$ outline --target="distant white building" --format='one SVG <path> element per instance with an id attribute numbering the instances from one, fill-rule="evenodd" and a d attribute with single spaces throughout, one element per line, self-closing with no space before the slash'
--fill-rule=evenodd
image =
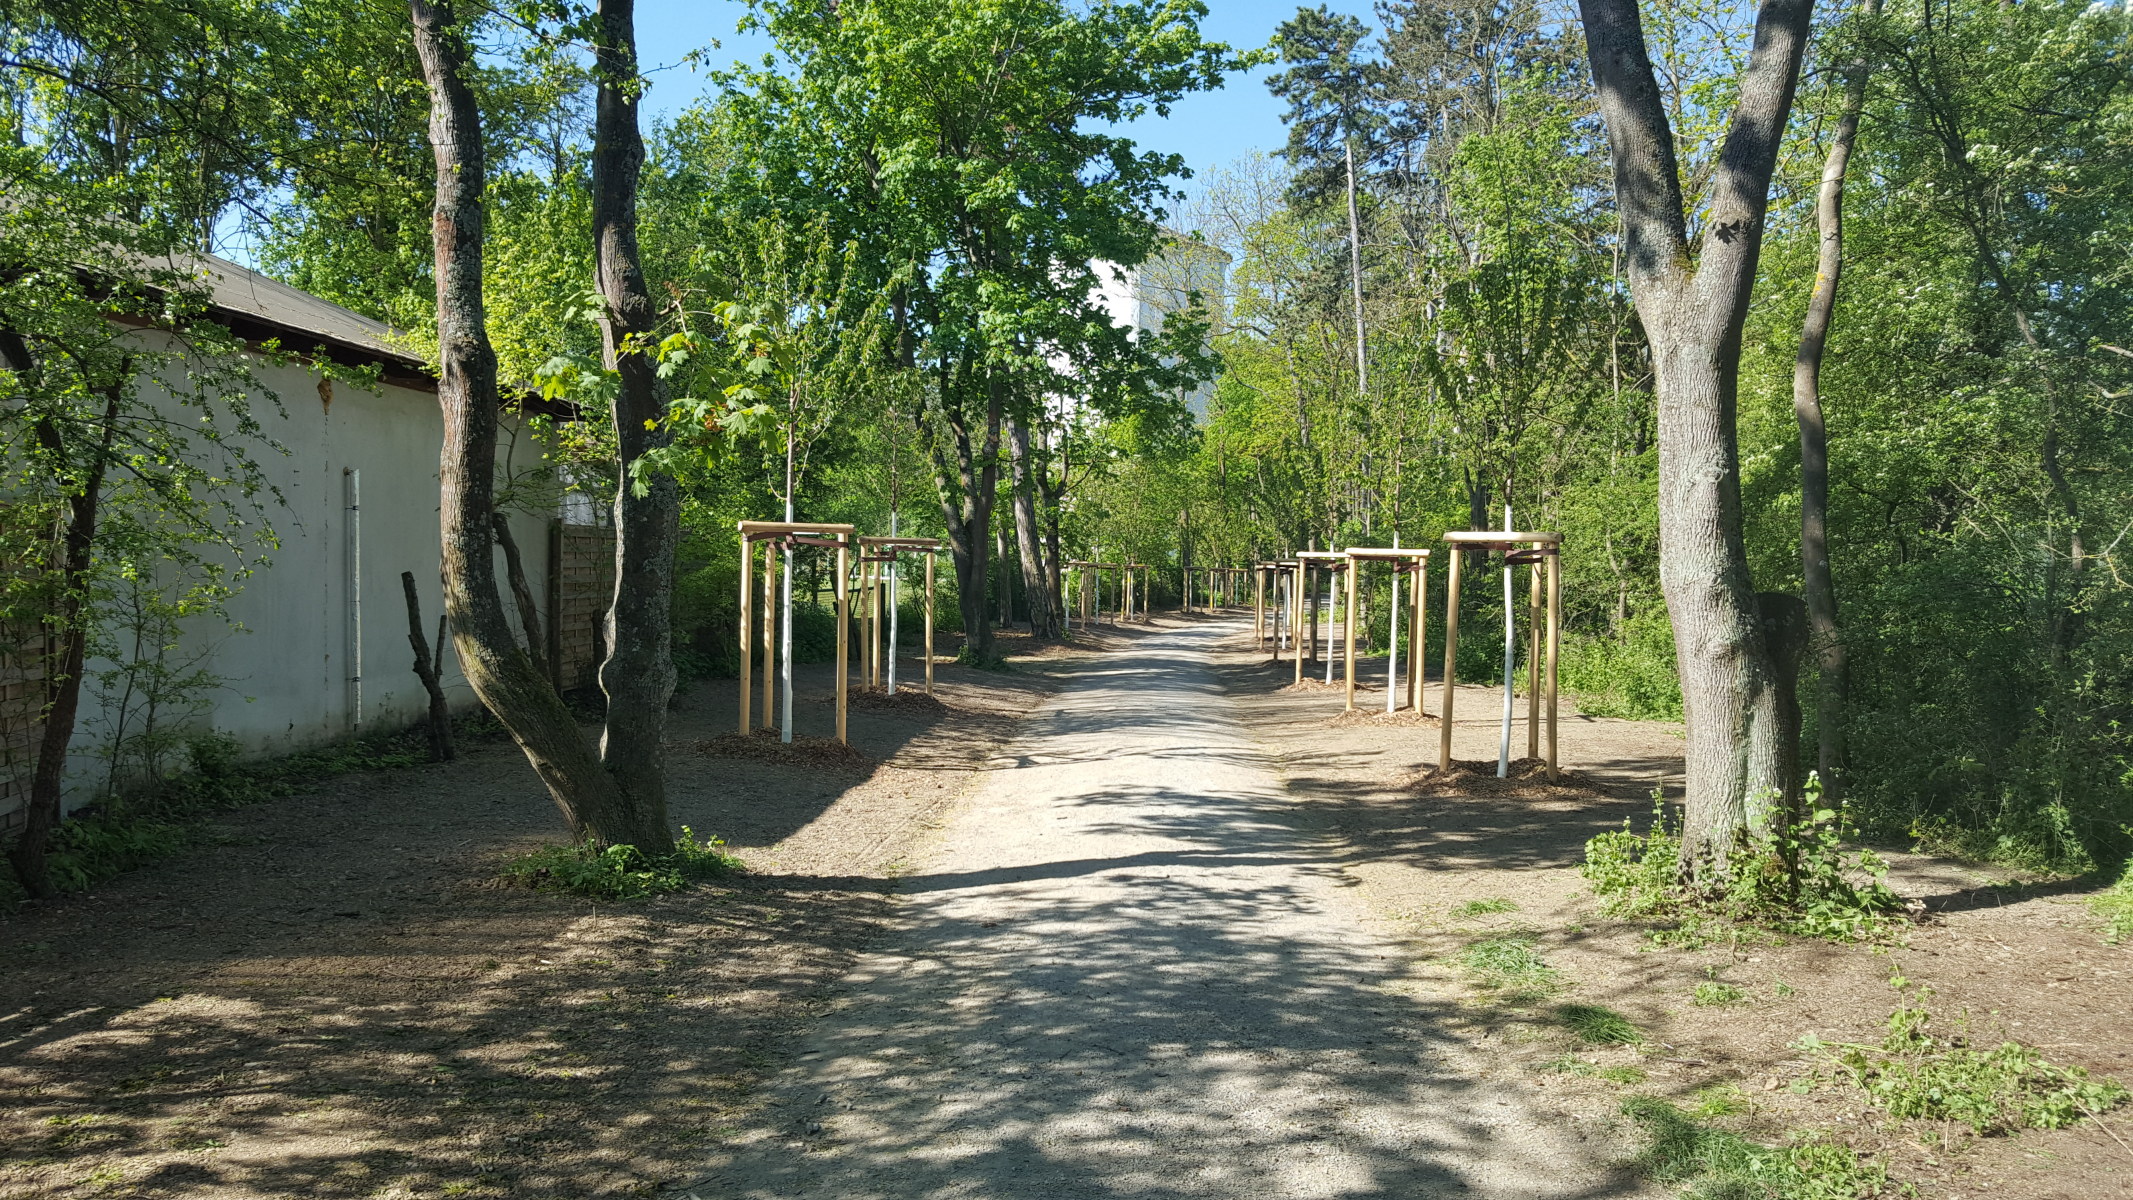
<path id="1" fill-rule="evenodd" d="M 1098 280 L 1097 301 L 1118 327 L 1160 333 L 1167 314 L 1187 309 L 1197 291 L 1217 333 L 1226 317 L 1226 282 L 1231 256 L 1217 247 L 1165 230 L 1159 251 L 1141 266 L 1124 268 L 1101 260 L 1091 263 Z M 1214 390 L 1211 380 L 1186 395 L 1185 401 L 1197 419 L 1204 419 Z"/>

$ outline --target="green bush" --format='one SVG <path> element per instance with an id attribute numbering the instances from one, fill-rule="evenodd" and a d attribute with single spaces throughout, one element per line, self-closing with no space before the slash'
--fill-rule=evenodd
<path id="1" fill-rule="evenodd" d="M 715 837 L 699 843 L 687 825 L 670 853 L 649 857 L 630 844 L 601 847 L 548 845 L 510 859 L 499 871 L 499 877 L 517 886 L 617 901 L 685 890 L 694 880 L 724 874 L 742 868 L 740 861 L 724 851 L 724 841 Z"/>
<path id="2" fill-rule="evenodd" d="M 1679 721 L 1684 717 L 1671 627 L 1663 606 L 1642 610 L 1627 621 L 1618 636 L 1570 636 L 1563 641 L 1559 669 L 1561 687 L 1577 696 L 1578 710 L 1590 715 L 1647 720 Z"/>
<path id="3" fill-rule="evenodd" d="M 2091 898 L 2089 902 L 2093 910 L 2106 921 L 2105 937 L 2108 942 L 2114 945 L 2133 935 L 2133 861 L 2129 861 L 2122 876 L 2114 886 Z"/>

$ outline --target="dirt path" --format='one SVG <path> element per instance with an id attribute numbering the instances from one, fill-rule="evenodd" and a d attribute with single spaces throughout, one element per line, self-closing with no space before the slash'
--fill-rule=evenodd
<path id="1" fill-rule="evenodd" d="M 1211 668 L 1211 651 L 1242 626 L 1225 620 L 1151 632 L 1133 652 L 1066 666 L 1067 688 L 1032 717 L 1014 747 L 902 884 L 899 933 L 856 965 L 839 1006 L 810 1033 L 792 1065 L 770 1083 L 763 1114 L 687 1191 L 703 1197 L 1078 1196 L 1583 1196 L 1638 1190 L 1607 1165 L 1621 1147 L 1567 1119 L 1552 1099 L 1487 1077 L 1444 999 L 1410 979 L 1405 957 L 1350 888 L 1339 840 L 1300 828 L 1276 765 L 1243 726 Z"/>

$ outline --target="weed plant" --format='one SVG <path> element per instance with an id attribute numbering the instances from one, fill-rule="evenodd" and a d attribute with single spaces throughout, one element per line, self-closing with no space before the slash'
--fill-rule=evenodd
<path id="1" fill-rule="evenodd" d="M 1727 1005 L 1745 1000 L 1747 995 L 1743 990 L 1733 985 L 1714 980 L 1700 983 L 1694 989 L 1692 999 L 1693 1005 L 1708 1007 Z"/>
<path id="2" fill-rule="evenodd" d="M 1714 1128 L 1663 1099 L 1643 1095 L 1625 1100 L 1622 1111 L 1638 1122 L 1650 1140 L 1634 1162 L 1650 1178 L 1660 1183 L 1686 1185 L 1681 1194 L 1689 1200 L 1852 1200 L 1889 1194 L 1891 1188 L 1884 1166 L 1861 1158 L 1852 1148 L 1809 1134 L 1781 1147 L 1763 1146 L 1731 1131 Z"/>
<path id="3" fill-rule="evenodd" d="M 1518 905 L 1506 898 L 1488 898 L 1470 901 L 1453 909 L 1451 914 L 1455 917 L 1465 919 L 1481 916 L 1518 911 Z"/>
<path id="4" fill-rule="evenodd" d="M 1629 919 L 1677 921 L 1676 937 L 1660 944 L 1707 944 L 1713 937 L 1708 922 L 1759 925 L 1798 935 L 1849 941 L 1881 940 L 1905 923 L 1903 900 L 1886 884 L 1887 864 L 1868 848 L 1848 853 L 1843 844 L 1853 831 L 1844 809 L 1821 808 L 1822 788 L 1812 773 L 1805 787 L 1806 815 L 1755 846 L 1736 851 L 1732 882 L 1718 895 L 1693 894 L 1680 880 L 1680 831 L 1668 828 L 1663 801 L 1655 790 L 1653 819 L 1645 835 L 1636 834 L 1627 819 L 1622 830 L 1602 834 L 1588 841 L 1582 872 L 1608 915 Z"/>
<path id="5" fill-rule="evenodd" d="M 1600 1079 L 1623 1085 L 1633 1085 L 1645 1082 L 1649 1076 L 1642 1069 L 1632 1066 L 1602 1067 L 1579 1058 L 1570 1053 L 1565 1053 L 1542 1064 L 1539 1069 L 1545 1072 Z"/>
<path id="6" fill-rule="evenodd" d="M 743 868 L 740 860 L 725 852 L 723 840 L 715 837 L 699 842 L 687 825 L 670 853 L 650 857 L 629 844 L 603 847 L 547 845 L 508 860 L 498 876 L 513 885 L 539 890 L 564 892 L 595 899 L 621 901 L 684 890 L 700 879 L 724 875 Z"/>
<path id="7" fill-rule="evenodd" d="M 2121 877 L 2115 885 L 2090 899 L 2090 906 L 2106 923 L 2104 935 L 2107 942 L 2116 945 L 2133 935 L 2133 861 L 2129 861 Z"/>
<path id="8" fill-rule="evenodd" d="M 1956 1020 L 1960 1033 L 1944 1040 L 1928 1030 L 1933 1017 L 1925 1005 L 1932 989 L 1920 988 L 1899 1003 L 1886 1022 L 1888 1033 L 1877 1047 L 1851 1043 L 1829 1046 L 1810 1035 L 1797 1046 L 1835 1066 L 1893 1118 L 1962 1123 L 1980 1136 L 2026 1129 L 2061 1129 L 2103 1112 L 2128 1099 L 2127 1089 L 2111 1078 L 2092 1080 L 2083 1068 L 2051 1065 L 2034 1049 L 2009 1040 L 1986 1050 L 1972 1045 L 1966 1012 Z M 1889 981 L 1901 992 L 1910 986 L 1900 974 Z"/>

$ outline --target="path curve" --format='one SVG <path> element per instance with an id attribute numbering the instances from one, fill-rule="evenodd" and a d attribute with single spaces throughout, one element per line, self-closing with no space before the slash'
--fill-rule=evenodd
<path id="1" fill-rule="evenodd" d="M 688 1187 L 703 1200 L 718 1197 L 1587 1197 L 1636 1191 L 1532 1090 L 1485 1078 L 1473 1051 L 1443 1028 L 1440 998 L 1420 995 L 1337 864 L 1341 846 L 1292 825 L 1279 771 L 1236 720 L 1208 665 L 1208 651 L 1241 626 L 1223 621 L 1152 635 L 1132 651 L 1093 660 L 1028 721 L 1024 735 L 902 885 L 902 923 L 887 945 L 863 957 L 843 984 L 848 997 L 813 1029 L 792 1065 L 770 1081 L 763 1121 L 731 1141 L 718 1169 Z"/>

